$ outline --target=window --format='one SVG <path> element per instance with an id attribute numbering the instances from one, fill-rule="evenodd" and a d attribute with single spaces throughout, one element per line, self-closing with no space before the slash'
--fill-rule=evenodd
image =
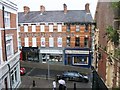
<path id="1" fill-rule="evenodd" d="M 32 32 L 36 32 L 36 25 L 32 25 Z"/>
<path id="2" fill-rule="evenodd" d="M 45 47 L 45 38 L 43 37 L 41 37 L 41 47 Z"/>
<path id="3" fill-rule="evenodd" d="M 24 25 L 24 32 L 28 32 L 28 26 L 26 25 Z"/>
<path id="4" fill-rule="evenodd" d="M 53 37 L 50 37 L 49 40 L 49 47 L 54 47 L 54 41 Z"/>
<path id="5" fill-rule="evenodd" d="M 7 36 L 6 39 L 7 40 L 6 43 L 6 47 L 7 57 L 8 57 L 14 54 L 14 52 L 13 48 L 14 50 L 13 45 L 13 40 L 11 35 L 9 36 Z"/>
<path id="6" fill-rule="evenodd" d="M 88 42 L 89 40 L 86 36 L 84 39 L 84 47 L 88 47 Z"/>
<path id="7" fill-rule="evenodd" d="M 80 38 L 79 37 L 75 37 L 75 46 L 80 46 Z"/>
<path id="8" fill-rule="evenodd" d="M 57 42 L 58 47 L 62 47 L 62 38 L 60 37 L 58 37 Z"/>
<path id="9" fill-rule="evenodd" d="M 88 56 L 82 57 L 78 56 L 74 56 L 73 59 L 73 64 L 80 65 L 88 64 Z"/>
<path id="10" fill-rule="evenodd" d="M 49 32 L 53 32 L 53 25 L 49 25 Z"/>
<path id="11" fill-rule="evenodd" d="M 67 32 L 70 32 L 70 24 L 68 24 L 67 27 Z"/>
<path id="12" fill-rule="evenodd" d="M 45 32 L 45 25 L 40 25 L 40 28 L 41 32 Z"/>
<path id="13" fill-rule="evenodd" d="M 67 44 L 67 47 L 71 46 L 70 45 L 70 36 L 68 36 L 66 40 Z"/>
<path id="14" fill-rule="evenodd" d="M 62 25 L 60 24 L 58 24 L 58 32 L 62 32 Z"/>
<path id="15" fill-rule="evenodd" d="M 32 40 L 32 47 L 37 47 L 36 42 L 36 37 L 33 37 Z"/>
<path id="16" fill-rule="evenodd" d="M 9 12 L 5 12 L 4 16 L 5 15 L 4 17 L 5 21 L 5 26 L 6 28 L 10 28 L 10 13 Z"/>
<path id="17" fill-rule="evenodd" d="M 85 32 L 88 32 L 89 30 L 89 24 L 85 24 Z"/>
<path id="18" fill-rule="evenodd" d="M 79 32 L 80 30 L 80 26 L 78 25 L 76 25 L 76 32 Z"/>
<path id="19" fill-rule="evenodd" d="M 29 47 L 29 41 L 27 37 L 26 36 L 24 42 L 25 40 L 25 47 Z"/>

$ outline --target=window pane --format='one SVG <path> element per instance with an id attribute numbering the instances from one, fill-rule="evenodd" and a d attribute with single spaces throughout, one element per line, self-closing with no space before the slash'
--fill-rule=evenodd
<path id="1" fill-rule="evenodd" d="M 57 43 L 58 47 L 62 47 L 62 38 L 60 36 L 57 40 Z"/>
<path id="2" fill-rule="evenodd" d="M 26 37 L 24 41 L 25 41 L 25 47 L 29 47 L 29 41 L 27 37 Z"/>
<path id="3" fill-rule="evenodd" d="M 43 36 L 41 39 L 41 47 L 45 47 L 45 38 Z"/>
<path id="4" fill-rule="evenodd" d="M 49 25 L 49 32 L 53 32 L 53 25 Z"/>
<path id="5" fill-rule="evenodd" d="M 80 29 L 79 25 L 76 25 L 76 32 L 79 32 L 80 30 Z"/>
<path id="6" fill-rule="evenodd" d="M 33 37 L 32 40 L 32 47 L 37 47 L 36 41 L 36 37 Z"/>
<path id="7" fill-rule="evenodd" d="M 24 27 L 24 32 L 28 32 L 28 26 L 26 24 Z"/>
<path id="8" fill-rule="evenodd" d="M 54 47 L 54 41 L 53 37 L 50 37 L 49 40 L 49 47 Z"/>
<path id="9" fill-rule="evenodd" d="M 58 32 L 62 32 L 62 25 L 59 24 L 58 27 Z"/>
<path id="10" fill-rule="evenodd" d="M 46 25 L 42 25 L 40 26 L 41 32 L 45 32 L 45 28 L 44 30 L 45 26 Z"/>
<path id="11" fill-rule="evenodd" d="M 32 25 L 32 32 L 36 32 L 36 25 Z"/>

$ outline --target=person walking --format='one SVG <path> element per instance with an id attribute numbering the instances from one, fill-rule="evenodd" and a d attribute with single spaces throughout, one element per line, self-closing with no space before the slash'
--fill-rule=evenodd
<path id="1" fill-rule="evenodd" d="M 53 90 L 56 90 L 56 82 L 57 81 L 53 80 Z"/>
<path id="2" fill-rule="evenodd" d="M 59 90 L 66 90 L 66 85 L 65 80 L 61 78 L 62 79 L 58 80 L 59 86 Z"/>

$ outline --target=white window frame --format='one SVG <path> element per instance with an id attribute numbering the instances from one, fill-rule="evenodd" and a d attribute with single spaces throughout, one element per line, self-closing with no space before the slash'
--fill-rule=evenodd
<path id="1" fill-rule="evenodd" d="M 32 40 L 32 47 L 37 47 L 36 38 L 37 37 L 33 37 Z"/>
<path id="2" fill-rule="evenodd" d="M 53 25 L 49 25 L 49 32 L 53 32 Z"/>
<path id="3" fill-rule="evenodd" d="M 45 47 L 46 43 L 45 45 L 45 37 L 41 37 L 41 47 Z"/>
<path id="4" fill-rule="evenodd" d="M 28 32 L 28 25 L 24 25 L 24 32 Z"/>
<path id="5" fill-rule="evenodd" d="M 58 37 L 57 40 L 57 45 L 58 47 L 62 47 L 62 37 Z"/>
<path id="6" fill-rule="evenodd" d="M 62 32 L 62 25 L 60 24 L 58 24 L 58 32 Z"/>
<path id="7" fill-rule="evenodd" d="M 24 40 L 25 42 L 25 47 L 29 47 L 29 41 L 28 37 L 23 38 L 26 40 Z"/>
<path id="8" fill-rule="evenodd" d="M 40 28 L 41 32 L 45 32 L 45 25 L 40 25 Z"/>
<path id="9" fill-rule="evenodd" d="M 32 25 L 32 32 L 36 32 L 36 25 Z"/>
<path id="10" fill-rule="evenodd" d="M 54 38 L 53 37 L 49 37 L 49 47 L 54 47 Z"/>
<path id="11" fill-rule="evenodd" d="M 6 35 L 6 46 L 7 58 L 8 58 L 14 54 L 14 50 L 13 41 L 12 35 L 8 35 L 7 37 Z"/>
<path id="12" fill-rule="evenodd" d="M 10 28 L 10 13 L 9 12 L 5 12 L 4 14 L 5 26 L 6 28 Z"/>

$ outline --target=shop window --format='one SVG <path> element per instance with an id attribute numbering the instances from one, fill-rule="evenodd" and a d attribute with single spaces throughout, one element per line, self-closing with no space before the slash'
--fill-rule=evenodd
<path id="1" fill-rule="evenodd" d="M 74 59 L 73 64 L 80 65 L 88 64 L 88 57 L 87 56 L 85 57 L 75 56 L 74 58 L 73 56 L 73 61 Z"/>
<path id="2" fill-rule="evenodd" d="M 79 37 L 75 37 L 75 46 L 80 46 L 80 38 Z"/>
<path id="3" fill-rule="evenodd" d="M 66 40 L 67 46 L 68 48 L 70 45 L 70 37 L 68 36 Z"/>
<path id="4" fill-rule="evenodd" d="M 76 25 L 76 32 L 79 32 L 80 30 L 80 26 L 78 25 Z"/>
<path id="5" fill-rule="evenodd" d="M 88 45 L 89 39 L 85 37 L 84 40 L 84 47 L 88 47 Z"/>
<path id="6" fill-rule="evenodd" d="M 67 32 L 70 32 L 70 24 L 68 24 L 67 27 Z"/>

